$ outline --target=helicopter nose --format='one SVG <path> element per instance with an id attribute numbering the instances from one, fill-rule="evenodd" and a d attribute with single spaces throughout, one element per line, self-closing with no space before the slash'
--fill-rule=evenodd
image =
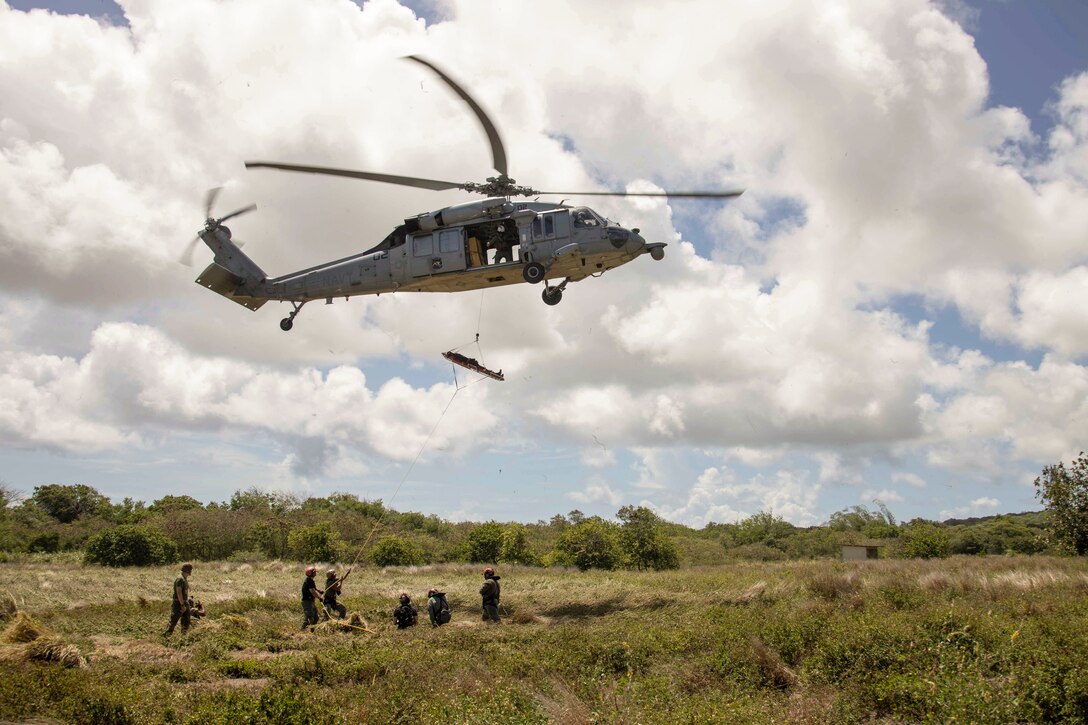
<path id="1" fill-rule="evenodd" d="M 640 233 L 640 231 L 637 227 L 631 230 L 628 242 L 628 248 L 632 251 L 638 251 L 644 249 L 646 245 L 646 240 Z"/>

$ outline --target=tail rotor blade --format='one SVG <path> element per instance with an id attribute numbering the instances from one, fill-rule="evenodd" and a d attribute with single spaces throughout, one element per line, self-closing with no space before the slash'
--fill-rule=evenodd
<path id="1" fill-rule="evenodd" d="M 254 203 L 239 209 L 218 219 L 218 223 L 222 223 L 227 220 L 255 210 L 258 206 Z"/>
<path id="2" fill-rule="evenodd" d="M 208 190 L 206 195 L 205 210 L 205 218 L 211 218 L 211 211 L 215 201 L 223 187 L 215 187 Z"/>
<path id="3" fill-rule="evenodd" d="M 196 245 L 200 238 L 197 236 L 188 242 L 181 255 L 178 257 L 178 262 L 188 267 L 192 267 L 192 258 Z"/>

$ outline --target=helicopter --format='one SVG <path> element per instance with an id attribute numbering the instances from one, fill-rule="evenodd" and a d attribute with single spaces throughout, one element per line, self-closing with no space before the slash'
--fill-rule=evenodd
<path id="1" fill-rule="evenodd" d="M 655 260 L 663 260 L 666 243 L 646 241 L 638 228 L 626 229 L 586 206 L 571 206 L 563 202 L 570 197 L 599 196 L 697 198 L 732 198 L 744 191 L 582 192 L 542 191 L 519 185 L 507 173 L 506 151 L 495 125 L 476 101 L 458 83 L 432 62 L 415 55 L 405 57 L 431 70 L 471 109 L 487 135 L 497 176 L 487 178 L 485 183 L 462 183 L 353 170 L 262 161 L 245 161 L 246 167 L 353 178 L 439 191 L 457 189 L 487 197 L 408 217 L 378 244 L 363 252 L 272 278 L 242 251 L 223 222 L 255 209 L 255 203 L 217 219 L 211 215 L 218 188 L 207 193 L 204 225 L 182 256 L 189 257 L 198 240 L 206 243 L 215 257 L 195 282 L 255 312 L 268 301 L 288 301 L 293 309 L 279 324 L 287 332 L 306 302 L 323 299 L 330 305 L 334 298 L 400 292 L 459 292 L 521 283 L 544 284 L 542 299 L 547 305 L 558 305 L 569 283 L 597 276 L 646 254 Z M 563 196 L 560 203 L 540 202 L 542 196 Z M 518 197 L 537 197 L 531 202 Z"/>

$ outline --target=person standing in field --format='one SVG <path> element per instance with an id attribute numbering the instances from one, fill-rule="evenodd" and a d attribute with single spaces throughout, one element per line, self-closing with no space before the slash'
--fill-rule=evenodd
<path id="1" fill-rule="evenodd" d="M 329 569 L 327 575 L 322 603 L 324 608 L 323 617 L 324 621 L 330 619 L 330 613 L 334 611 L 341 620 L 347 616 L 347 607 L 336 600 L 341 593 L 341 584 L 337 579 L 336 569 Z"/>
<path id="2" fill-rule="evenodd" d="M 180 620 L 183 634 L 188 632 L 191 622 L 191 615 L 188 579 L 193 569 L 192 564 L 186 563 L 181 566 L 181 575 L 175 581 L 172 589 L 171 614 L 168 627 L 164 633 L 164 637 L 172 634 L 176 625 Z"/>
<path id="3" fill-rule="evenodd" d="M 500 593 L 499 576 L 495 575 L 494 571 L 490 566 L 483 571 L 484 579 L 484 583 L 480 590 L 483 612 L 482 620 L 491 623 L 500 623 L 499 613 Z"/>
<path id="4" fill-rule="evenodd" d="M 437 627 L 447 623 L 451 620 L 451 611 L 445 594 L 432 587 L 428 592 L 428 613 L 430 621 L 433 627 Z"/>
<path id="5" fill-rule="evenodd" d="M 302 627 L 302 631 L 318 623 L 318 614 L 316 606 L 317 598 L 323 594 L 316 586 L 314 578 L 317 572 L 317 566 L 311 565 L 305 569 L 305 578 L 302 585 L 301 596 L 304 615 L 304 621 Z"/>

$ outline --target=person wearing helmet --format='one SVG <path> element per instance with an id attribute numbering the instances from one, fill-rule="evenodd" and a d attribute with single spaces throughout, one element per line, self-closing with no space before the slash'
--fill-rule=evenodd
<path id="1" fill-rule="evenodd" d="M 451 611 L 445 594 L 432 587 L 428 592 L 428 612 L 430 621 L 433 627 L 440 626 L 449 622 L 451 618 Z"/>
<path id="2" fill-rule="evenodd" d="M 322 614 L 324 620 L 330 619 L 330 614 L 335 612 L 338 618 L 342 619 L 347 616 L 347 607 L 337 601 L 338 597 L 342 592 L 341 584 L 338 580 L 337 574 L 335 569 L 329 569 L 327 573 L 324 592 L 322 601 L 324 610 Z"/>
<path id="3" fill-rule="evenodd" d="M 192 564 L 186 563 L 181 566 L 181 575 L 174 581 L 171 603 L 171 614 L 168 627 L 163 636 L 171 636 L 178 622 L 181 621 L 182 633 L 187 633 L 190 627 L 192 611 L 190 605 L 189 588 L 188 579 L 193 569 Z"/>
<path id="4" fill-rule="evenodd" d="M 499 613 L 500 593 L 499 577 L 490 566 L 483 571 L 484 579 L 484 583 L 480 590 L 483 612 L 482 620 L 491 623 L 500 623 Z"/>
<path id="5" fill-rule="evenodd" d="M 404 629 L 413 626 L 417 623 L 418 612 L 414 605 L 411 604 L 410 596 L 405 592 L 400 593 L 400 605 L 393 612 L 394 619 L 397 625 L 398 629 Z"/>
<path id="6" fill-rule="evenodd" d="M 317 598 L 323 594 L 316 586 L 314 579 L 317 572 L 317 566 L 311 565 L 305 569 L 305 578 L 302 584 L 301 592 L 302 606 L 304 614 L 304 621 L 302 625 L 302 631 L 318 623 L 318 612 L 316 606 Z"/>

